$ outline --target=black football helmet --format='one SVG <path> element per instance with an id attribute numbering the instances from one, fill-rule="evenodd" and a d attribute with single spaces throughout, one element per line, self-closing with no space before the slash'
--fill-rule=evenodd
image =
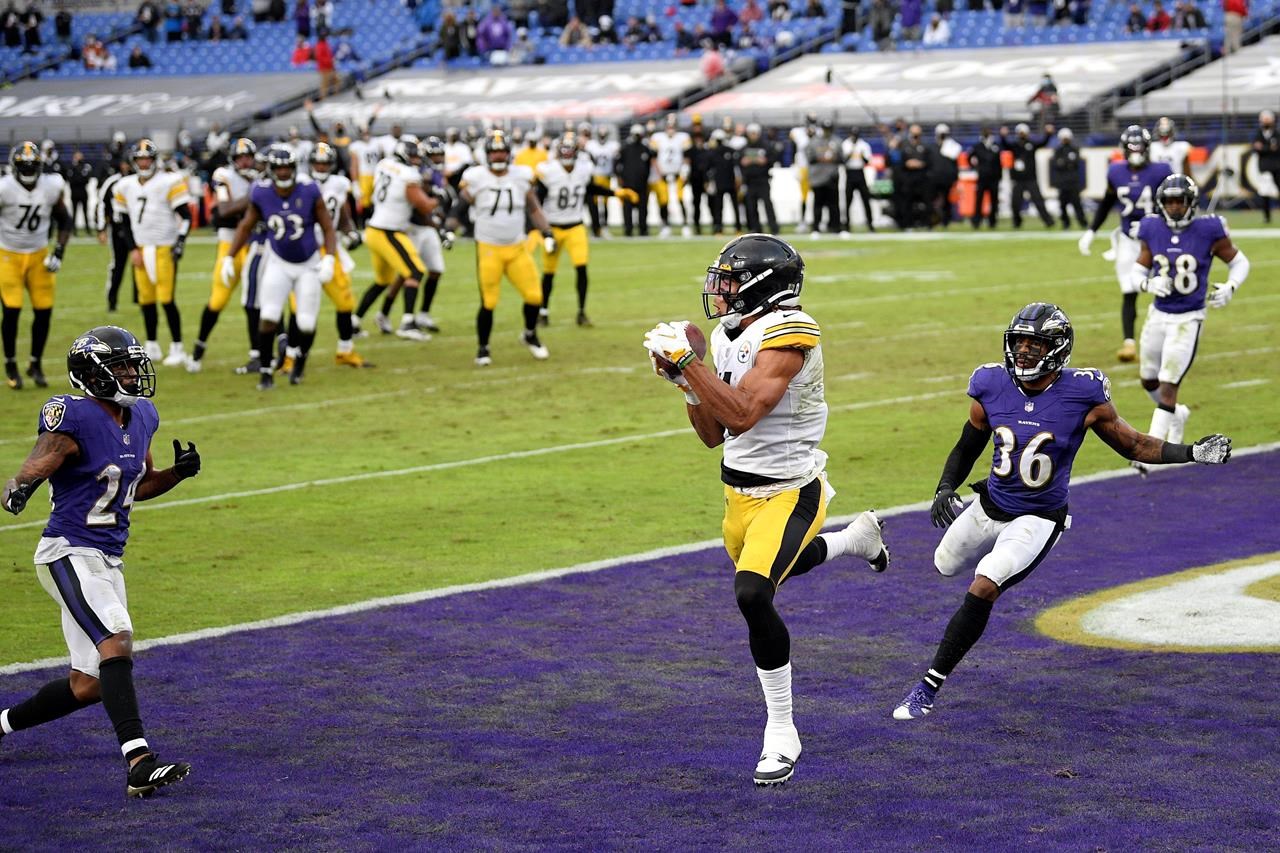
<path id="1" fill-rule="evenodd" d="M 556 142 L 555 149 L 555 155 L 560 164 L 567 170 L 571 170 L 577 162 L 579 151 L 577 140 L 573 133 L 567 133 Z"/>
<path id="2" fill-rule="evenodd" d="M 266 159 L 267 175 L 278 189 L 289 189 L 295 184 L 297 176 L 297 157 L 291 149 L 283 145 L 275 145 L 268 150 Z"/>
<path id="3" fill-rule="evenodd" d="M 1163 141 L 1172 141 L 1175 135 L 1176 129 L 1174 121 L 1168 117 L 1161 117 L 1157 122 L 1155 126 L 1155 137 Z"/>
<path id="4" fill-rule="evenodd" d="M 484 149 L 486 162 L 491 171 L 497 173 L 506 171 L 511 157 L 511 146 L 507 134 L 501 130 L 493 130 L 487 136 L 484 143 Z"/>
<path id="5" fill-rule="evenodd" d="M 791 245 L 777 237 L 753 232 L 736 238 L 723 247 L 715 263 L 708 268 L 703 291 L 704 311 L 708 319 L 738 315 L 739 321 L 781 306 L 795 306 L 802 290 L 805 265 L 800 255 Z M 726 309 L 719 311 L 715 304 L 717 297 L 724 299 Z"/>
<path id="6" fill-rule="evenodd" d="M 1147 165 L 1149 161 L 1149 150 L 1151 142 L 1150 134 L 1145 128 L 1135 124 L 1127 127 L 1120 137 L 1120 146 L 1125 156 L 1126 162 L 1134 169 Z"/>
<path id="7" fill-rule="evenodd" d="M 1167 176 L 1160 184 L 1156 192 L 1155 205 L 1169 227 L 1175 232 L 1180 231 L 1190 224 L 1197 214 L 1198 187 L 1190 177 L 1180 174 Z M 1171 214 L 1166 203 L 1179 199 L 1186 204 L 1178 216 Z"/>
<path id="8" fill-rule="evenodd" d="M 438 169 L 443 165 L 445 157 L 445 144 L 439 137 L 434 135 L 426 138 L 421 145 L 421 153 L 426 160 L 429 160 L 432 166 Z"/>
<path id="9" fill-rule="evenodd" d="M 399 162 L 416 167 L 421 164 L 422 156 L 421 143 L 418 137 L 412 134 L 401 134 L 393 147 L 393 157 Z"/>
<path id="10" fill-rule="evenodd" d="M 1074 330 L 1067 315 L 1056 304 L 1037 302 L 1028 305 L 1016 314 L 1004 333 L 1005 368 L 1017 380 L 1033 381 L 1063 369 L 1069 362 L 1074 341 Z M 1017 352 L 1017 342 L 1025 337 L 1043 343 L 1043 351 L 1034 355 Z M 1032 356 L 1035 360 L 1033 364 L 1024 363 Z"/>
<path id="11" fill-rule="evenodd" d="M 231 145 L 230 159 L 237 173 L 250 180 L 254 180 L 257 176 L 255 168 L 258 153 L 258 149 L 253 140 L 247 137 L 240 137 Z"/>
<path id="12" fill-rule="evenodd" d="M 72 343 L 67 358 L 69 380 L 74 387 L 93 397 L 114 402 L 124 407 L 131 407 L 141 398 L 153 398 L 156 388 L 156 375 L 154 367 L 144 348 L 131 332 L 116 326 L 98 326 L 84 333 Z"/>
<path id="13" fill-rule="evenodd" d="M 28 190 L 34 189 L 42 172 L 43 163 L 41 151 L 33 141 L 24 141 L 11 150 L 9 159 L 12 172 L 19 183 Z"/>
<path id="14" fill-rule="evenodd" d="M 321 142 L 316 144 L 309 156 L 310 169 L 315 178 L 322 182 L 331 175 L 338 162 L 337 153 L 329 143 Z"/>
<path id="15" fill-rule="evenodd" d="M 151 139 L 143 138 L 136 143 L 131 150 L 129 156 L 134 172 L 143 178 L 150 178 L 157 170 L 159 163 L 159 149 Z M 149 160 L 149 164 L 146 168 L 139 166 L 138 160 Z"/>

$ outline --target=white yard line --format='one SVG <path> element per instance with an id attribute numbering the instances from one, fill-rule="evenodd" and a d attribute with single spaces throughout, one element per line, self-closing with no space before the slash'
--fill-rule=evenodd
<path id="1" fill-rule="evenodd" d="M 506 578 L 370 599 L 324 609 L 298 612 L 255 621 L 204 629 L 136 642 L 133 647 L 139 651 L 163 646 L 184 644 L 240 633 L 292 625 L 310 621 L 473 592 L 537 583 L 562 577 L 595 572 L 640 561 L 661 559 L 714 548 L 723 544 L 719 538 L 659 549 Z M 63 656 L 0 666 L 0 676 L 66 665 L 67 659 Z M 1072 485 L 1079 485 L 1138 475 L 1136 471 L 1126 467 L 1073 478 Z M 931 504 L 928 500 L 875 511 L 884 518 L 927 509 Z M 1237 450 L 1232 454 L 1238 457 L 1280 450 L 1280 441 Z M 827 519 L 828 528 L 843 525 L 853 520 L 857 513 Z M 1161 468 L 1154 468 L 1153 475 L 1160 476 Z"/>
<path id="2" fill-rule="evenodd" d="M 1268 378 L 1256 378 L 1254 379 L 1244 380 L 1222 384 L 1219 387 L 1226 389 L 1233 389 L 1260 386 L 1268 383 L 1272 380 Z"/>

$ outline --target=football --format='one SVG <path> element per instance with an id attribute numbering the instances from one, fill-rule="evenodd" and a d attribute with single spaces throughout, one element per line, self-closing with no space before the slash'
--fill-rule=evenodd
<path id="1" fill-rule="evenodd" d="M 707 340 L 701 329 L 690 321 L 686 328 L 686 336 L 697 356 L 700 360 L 705 357 L 707 349 Z M 673 376 L 679 372 L 674 364 L 660 356 L 654 355 L 655 365 L 669 376 Z"/>

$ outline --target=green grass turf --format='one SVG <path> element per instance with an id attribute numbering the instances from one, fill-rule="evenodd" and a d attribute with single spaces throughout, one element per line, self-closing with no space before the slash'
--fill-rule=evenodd
<path id="1" fill-rule="evenodd" d="M 250 379 L 231 374 L 246 350 L 243 315 L 237 305 L 224 312 L 201 376 L 159 366 L 157 465 L 171 465 L 171 438 L 196 441 L 205 460 L 201 476 L 136 512 L 127 561 L 131 613 L 140 639 L 428 588 L 519 574 L 719 536 L 718 451 L 705 450 L 692 434 L 653 436 L 686 425 L 681 396 L 650 373 L 641 337 L 657 320 L 701 318 L 700 281 L 720 242 L 711 239 L 656 242 L 598 241 L 592 245 L 591 329 L 575 328 L 572 270 L 562 268 L 552 301 L 553 325 L 542 334 L 552 359 L 536 363 L 517 341 L 519 302 L 504 284 L 489 370 L 473 368 L 476 296 L 472 245 L 455 248 L 433 312 L 445 331 L 426 345 L 377 335 L 358 343 L 378 369 L 359 371 L 333 366 L 333 313 L 327 303 L 306 384 L 259 394 Z M 1029 300 L 1057 300 L 1076 322 L 1075 365 L 1107 369 L 1121 414 L 1145 430 L 1152 405 L 1136 383 L 1136 367 L 1115 364 L 1120 302 L 1110 262 L 1078 256 L 1073 239 L 1038 232 L 1011 239 L 796 241 L 809 265 L 803 306 L 822 323 L 830 420 L 826 440 L 836 515 L 927 499 L 966 413 L 966 379 L 976 364 L 1001 360 L 1001 333 L 1010 316 Z M 1280 427 L 1273 383 L 1280 374 L 1280 300 L 1274 286 L 1280 242 L 1238 236 L 1253 263 L 1253 275 L 1228 310 L 1212 313 L 1182 399 L 1194 408 L 1188 437 L 1222 430 L 1242 446 L 1276 440 Z M 54 606 L 36 582 L 30 559 L 40 527 L 9 528 L 45 517 L 44 489 L 19 519 L 0 518 L 0 664 L 65 653 Z M 134 305 L 107 316 L 101 291 L 108 251 L 77 239 L 62 271 L 46 367 L 56 392 L 67 391 L 61 358 L 76 333 L 108 320 L 143 331 Z M 30 448 L 43 393 L 29 386 L 0 398 L 0 476 L 12 476 Z M 610 444 L 165 508 L 165 502 L 611 440 Z M 205 240 L 189 246 L 178 287 L 187 338 L 193 340 L 207 293 L 214 246 Z M 1099 442 L 1089 439 L 1074 468 L 1082 474 L 1124 464 Z M 356 290 L 368 283 L 368 254 L 360 250 Z M 18 359 L 26 359 L 29 311 L 24 311 Z"/>

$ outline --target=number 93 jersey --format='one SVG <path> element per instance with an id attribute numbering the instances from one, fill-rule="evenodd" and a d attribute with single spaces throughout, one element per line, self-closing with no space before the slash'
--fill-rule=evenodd
<path id="1" fill-rule="evenodd" d="M 1179 232 L 1173 233 L 1161 215 L 1151 215 L 1143 218 L 1139 226 L 1138 237 L 1148 248 L 1152 255 L 1151 276 L 1169 277 L 1172 281 L 1172 292 L 1168 295 L 1154 299 L 1155 308 L 1165 313 L 1182 314 L 1204 309 L 1208 287 L 1208 274 L 1213 258 L 1213 245 L 1229 235 L 1225 221 L 1220 216 L 1198 216 Z"/>
<path id="2" fill-rule="evenodd" d="M 46 247 L 49 241 L 49 226 L 53 209 L 63 195 L 64 179 L 55 174 L 41 174 L 32 190 L 24 188 L 12 174 L 0 178 L 0 249 L 16 253 L 28 254 Z"/>
<path id="3" fill-rule="evenodd" d="M 548 192 L 543 207 L 550 224 L 562 228 L 580 224 L 583 220 L 583 211 L 588 185 L 592 183 L 592 175 L 588 162 L 582 157 L 572 171 L 566 170 L 558 160 L 547 160 L 537 166 L 536 175 Z"/>
<path id="4" fill-rule="evenodd" d="M 523 166 L 509 165 L 505 173 L 495 174 L 486 166 L 472 166 L 463 173 L 460 185 L 472 198 L 471 210 L 474 216 L 475 238 L 480 243 L 508 246 L 523 242 L 525 235 L 526 196 L 534 181 L 533 170 Z"/>
<path id="5" fill-rule="evenodd" d="M 1000 363 L 977 367 L 969 380 L 968 395 L 982 405 L 993 433 L 994 452 L 987 487 L 989 498 L 1002 510 L 1014 515 L 1042 515 L 1063 509 L 1067 503 L 1071 467 L 1085 434 L 1085 419 L 1091 409 L 1110 400 L 1110 380 L 1101 370 L 1064 368 L 1053 385 L 1038 393 L 1028 394 Z"/>
<path id="6" fill-rule="evenodd" d="M 46 402 L 39 416 L 38 433 L 59 432 L 71 436 L 79 446 L 79 453 L 56 471 L 49 479 L 53 509 L 43 535 L 49 538 L 63 538 L 71 547 L 90 547 L 116 557 L 122 556 L 127 539 L 135 491 L 146 472 L 146 459 L 151 441 L 159 422 L 158 414 L 150 399 L 139 399 L 131 409 L 125 409 L 126 424 L 122 429 L 103 406 L 91 399 L 72 395 L 55 395 Z"/>
<path id="7" fill-rule="evenodd" d="M 316 201 L 321 198 L 320 187 L 309 179 L 299 178 L 286 197 L 281 197 L 272 184 L 260 183 L 253 188 L 250 201 L 258 209 L 261 220 L 265 223 L 267 238 L 274 254 L 291 263 L 304 263 L 315 254 L 319 245 L 317 241 Z"/>

